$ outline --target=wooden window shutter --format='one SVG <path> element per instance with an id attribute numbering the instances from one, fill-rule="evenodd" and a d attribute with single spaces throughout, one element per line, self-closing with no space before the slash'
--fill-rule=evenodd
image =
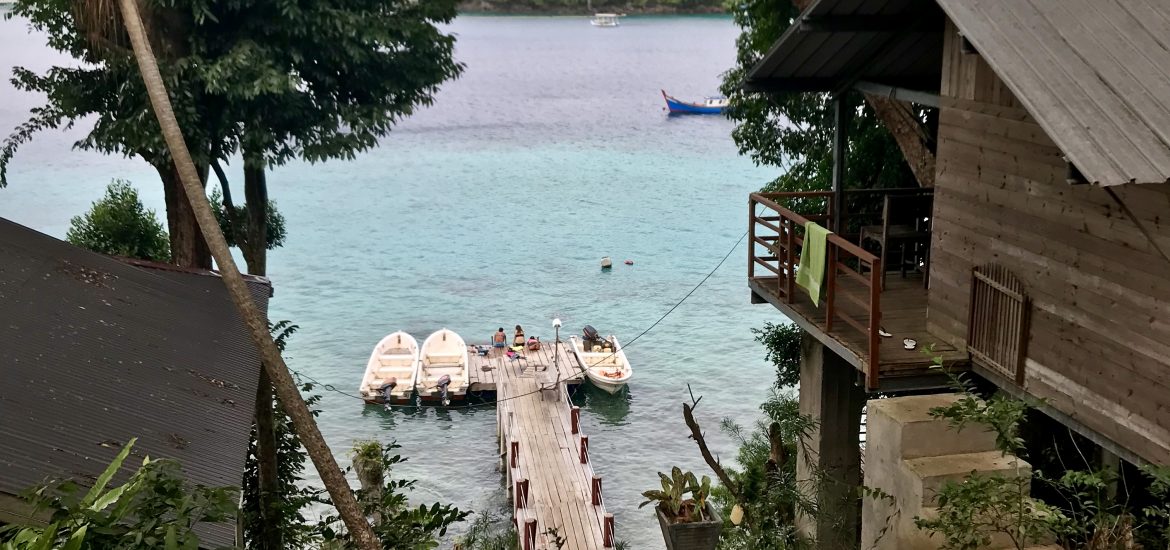
<path id="1" fill-rule="evenodd" d="M 969 314 L 967 348 L 973 360 L 1021 386 L 1024 382 L 1024 373 L 1029 321 L 1030 302 L 1019 279 L 1002 266 L 995 264 L 973 267 Z"/>

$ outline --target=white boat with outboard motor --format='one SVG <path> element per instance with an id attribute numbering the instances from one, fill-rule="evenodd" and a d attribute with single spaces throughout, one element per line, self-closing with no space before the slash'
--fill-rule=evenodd
<path id="1" fill-rule="evenodd" d="M 586 376 L 594 385 L 611 394 L 616 394 L 624 388 L 632 377 L 633 372 L 625 353 L 615 336 L 611 335 L 607 338 L 602 338 L 592 326 L 586 325 L 580 338 L 576 335 L 570 336 L 570 347 Z"/>
<path id="2" fill-rule="evenodd" d="M 461 400 L 466 397 L 470 383 L 468 347 L 463 338 L 453 331 L 444 328 L 430 335 L 423 343 L 420 352 L 419 371 L 415 387 L 417 392 L 416 403 L 421 405 L 423 401 L 439 401 L 444 405 L 448 405 L 454 400 Z"/>
<path id="3" fill-rule="evenodd" d="M 371 354 L 358 391 L 366 403 L 377 404 L 383 403 L 394 404 L 409 403 L 415 388 L 419 361 L 419 345 L 414 337 L 404 331 L 397 331 L 386 336 L 376 345 Z"/>

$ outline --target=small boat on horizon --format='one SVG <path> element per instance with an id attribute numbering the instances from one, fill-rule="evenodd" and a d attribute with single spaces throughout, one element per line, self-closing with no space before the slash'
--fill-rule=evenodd
<path id="1" fill-rule="evenodd" d="M 444 328 L 431 334 L 423 343 L 420 352 L 419 370 L 415 388 L 417 392 L 416 404 L 420 404 L 424 401 L 439 401 L 444 405 L 448 405 L 454 400 L 461 400 L 466 397 L 470 383 L 468 347 L 462 337 L 453 331 Z"/>
<path id="2" fill-rule="evenodd" d="M 666 102 L 668 110 L 672 114 L 721 114 L 726 110 L 729 105 L 729 101 L 726 97 L 713 96 L 705 98 L 702 103 L 687 102 L 678 99 L 666 93 L 665 90 L 661 90 L 663 96 Z"/>
<path id="3" fill-rule="evenodd" d="M 594 385 L 610 394 L 615 394 L 621 391 L 632 377 L 632 369 L 624 352 L 614 334 L 605 339 L 600 338 L 593 326 L 585 325 L 583 339 L 575 335 L 570 336 L 570 347 L 586 376 Z"/>
<path id="4" fill-rule="evenodd" d="M 619 26 L 619 14 L 609 13 L 596 13 L 591 20 L 591 25 L 598 27 L 615 27 Z"/>
<path id="5" fill-rule="evenodd" d="M 394 404 L 408 403 L 415 389 L 419 359 L 419 345 L 414 337 L 403 331 L 397 331 L 386 336 L 375 346 L 368 361 L 366 370 L 358 391 L 366 403 L 375 404 L 389 403 Z"/>

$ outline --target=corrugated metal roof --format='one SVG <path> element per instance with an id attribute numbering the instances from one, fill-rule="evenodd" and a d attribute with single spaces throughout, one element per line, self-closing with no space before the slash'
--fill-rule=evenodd
<path id="1" fill-rule="evenodd" d="M 1160 183 L 1170 181 L 1170 4 L 1165 0 L 937 0 L 950 18 L 1088 181 L 1102 185 L 1133 183 Z"/>
<path id="2" fill-rule="evenodd" d="M 937 90 L 941 76 L 942 12 L 932 0 L 818 0 L 803 13 L 750 72 L 744 85 L 746 89 L 760 91 L 834 91 L 842 89 L 857 80 L 868 80 L 889 85 Z"/>
<path id="3" fill-rule="evenodd" d="M 53 477 L 68 477 L 85 484 L 96 477 L 130 438 L 138 437 L 134 455 L 178 459 L 190 482 L 208 486 L 241 485 L 261 360 L 218 277 L 189 272 L 138 267 L 76 247 L 0 218 L 0 443 L 0 492 L 14 494 Z M 201 528 L 206 544 L 227 545 L 234 541 L 234 525 L 217 524 Z M 266 312 L 271 287 L 263 278 L 248 281 L 257 304 Z M 119 476 L 124 479 L 140 461 L 128 461 Z"/>

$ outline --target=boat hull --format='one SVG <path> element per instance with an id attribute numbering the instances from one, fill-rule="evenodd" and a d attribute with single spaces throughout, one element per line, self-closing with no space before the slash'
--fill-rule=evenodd
<path id="1" fill-rule="evenodd" d="M 663 91 L 663 96 L 667 106 L 668 110 L 671 114 L 721 114 L 726 110 L 726 106 L 713 106 L 682 101 L 674 97 L 667 94 Z"/>
<path id="2" fill-rule="evenodd" d="M 623 390 L 627 385 L 625 381 L 617 382 L 612 382 L 602 377 L 594 375 L 591 371 L 587 371 L 586 376 L 594 386 L 610 394 L 616 394 Z"/>

